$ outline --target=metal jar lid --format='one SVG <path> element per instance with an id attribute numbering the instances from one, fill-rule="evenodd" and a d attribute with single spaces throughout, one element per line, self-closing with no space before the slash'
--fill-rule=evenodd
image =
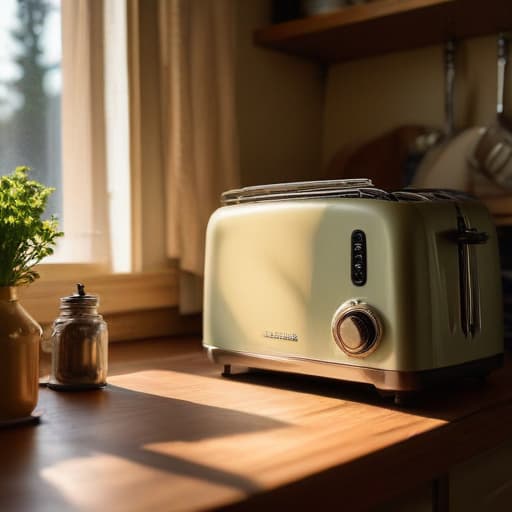
<path id="1" fill-rule="evenodd" d="M 99 296 L 86 294 L 85 290 L 85 286 L 81 283 L 77 283 L 77 293 L 69 296 L 64 297 L 60 298 L 61 308 L 66 308 L 76 306 L 84 306 L 97 307 L 99 304 Z"/>

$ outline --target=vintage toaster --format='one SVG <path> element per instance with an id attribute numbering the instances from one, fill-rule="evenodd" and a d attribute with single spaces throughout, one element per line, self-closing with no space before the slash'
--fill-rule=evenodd
<path id="1" fill-rule="evenodd" d="M 384 393 L 394 394 L 397 399 L 450 376 L 484 376 L 503 362 L 503 318 L 499 260 L 495 226 L 486 208 L 472 197 L 455 191 L 408 189 L 391 193 L 375 188 L 368 179 L 293 183 L 242 188 L 222 194 L 223 206 L 212 215 L 207 232 L 204 299 L 204 346 L 211 360 L 224 365 L 228 374 L 232 365 L 285 371 L 369 383 Z"/>

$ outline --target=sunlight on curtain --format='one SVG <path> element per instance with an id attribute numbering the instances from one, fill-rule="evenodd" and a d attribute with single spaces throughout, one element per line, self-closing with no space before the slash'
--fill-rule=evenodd
<path id="1" fill-rule="evenodd" d="M 198 311 L 201 306 L 201 294 L 204 263 L 204 247 L 206 226 L 210 215 L 219 205 L 219 196 L 222 191 L 240 186 L 235 118 L 235 93 L 234 2 L 230 0 L 160 0 L 161 74 L 163 109 L 164 161 L 166 181 L 167 251 L 169 257 L 177 259 L 182 270 L 180 306 L 183 311 Z"/>
<path id="2" fill-rule="evenodd" d="M 64 232 L 67 241 L 64 261 L 96 262 L 108 266 L 110 261 L 107 188 L 106 184 L 103 55 L 103 4 L 101 0 L 75 0 L 62 3 L 63 35 L 62 74 L 62 145 Z"/>

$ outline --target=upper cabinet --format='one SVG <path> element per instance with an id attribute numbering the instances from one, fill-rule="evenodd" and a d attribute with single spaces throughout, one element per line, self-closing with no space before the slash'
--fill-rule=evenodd
<path id="1" fill-rule="evenodd" d="M 254 37 L 256 44 L 291 54 L 329 63 L 420 47 L 443 42 L 450 38 L 459 39 L 512 30 L 512 0 L 375 0 L 368 3 L 346 7 L 331 13 L 312 16 L 273 25 L 255 32 Z"/>

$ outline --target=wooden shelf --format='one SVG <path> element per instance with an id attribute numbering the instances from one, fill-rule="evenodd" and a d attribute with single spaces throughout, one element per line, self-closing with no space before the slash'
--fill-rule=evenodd
<path id="1" fill-rule="evenodd" d="M 256 44 L 291 54 L 329 63 L 419 47 L 440 43 L 452 37 L 459 39 L 489 34 L 512 29 L 512 9 L 509 0 L 488 0 L 484 3 L 480 0 L 376 0 L 372 2 L 343 8 L 336 12 L 313 16 L 273 25 L 255 32 L 254 39 Z"/>

